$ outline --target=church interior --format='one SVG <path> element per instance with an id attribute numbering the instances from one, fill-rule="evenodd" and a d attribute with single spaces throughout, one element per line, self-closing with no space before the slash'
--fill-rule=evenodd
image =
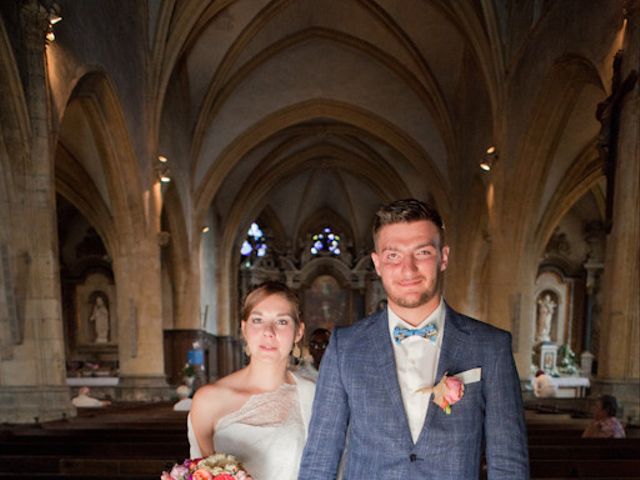
<path id="1" fill-rule="evenodd" d="M 0 423 L 31 424 L 78 416 L 70 400 L 81 385 L 117 402 L 160 402 L 172 399 L 188 368 L 196 383 L 207 383 L 239 368 L 244 361 L 239 323 L 240 302 L 247 291 L 265 280 L 282 280 L 299 294 L 308 331 L 353 323 L 384 305 L 385 294 L 371 262 L 373 216 L 379 205 L 410 196 L 434 204 L 443 216 L 450 253 L 444 297 L 457 311 L 512 332 L 513 351 L 525 399 L 532 397 L 530 382 L 539 368 L 555 378 L 561 398 L 581 403 L 605 393 L 617 396 L 623 422 L 640 425 L 640 84 L 640 2 L 636 0 L 139 0 L 9 0 L 0 2 Z"/>

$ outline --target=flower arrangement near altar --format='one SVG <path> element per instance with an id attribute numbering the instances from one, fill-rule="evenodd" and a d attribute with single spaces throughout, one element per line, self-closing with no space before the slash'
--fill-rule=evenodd
<path id="1" fill-rule="evenodd" d="M 251 476 L 246 472 L 238 460 L 233 456 L 221 453 L 218 453 L 204 458 L 190 459 L 186 459 L 183 463 L 174 465 L 170 472 L 163 471 L 160 480 L 253 480 Z"/>
<path id="2" fill-rule="evenodd" d="M 422 387 L 416 391 L 428 394 L 434 393 L 433 402 L 437 405 L 448 415 L 451 413 L 451 406 L 459 401 L 464 394 L 464 385 L 461 380 L 454 376 L 449 376 L 445 373 L 439 383 L 433 387 Z"/>

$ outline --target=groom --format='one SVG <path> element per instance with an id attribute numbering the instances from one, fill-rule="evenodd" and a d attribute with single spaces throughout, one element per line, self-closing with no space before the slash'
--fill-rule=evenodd
<path id="1" fill-rule="evenodd" d="M 344 451 L 344 476 L 345 480 L 402 479 L 414 478 L 462 480 L 479 478 L 481 453 L 485 452 L 489 479 L 528 480 L 528 455 L 519 380 L 513 360 L 509 333 L 457 313 L 446 304 L 442 297 L 443 277 L 448 263 L 449 247 L 444 244 L 444 228 L 438 211 L 422 202 L 412 199 L 397 201 L 380 208 L 375 217 L 373 263 L 387 293 L 388 308 L 346 328 L 337 328 L 332 336 L 320 370 L 308 439 L 301 463 L 299 480 L 334 479 Z M 434 395 L 419 389 L 439 384 L 446 376 L 455 378 L 447 384 L 465 383 L 462 398 L 453 395 L 448 410 L 433 402 Z"/>

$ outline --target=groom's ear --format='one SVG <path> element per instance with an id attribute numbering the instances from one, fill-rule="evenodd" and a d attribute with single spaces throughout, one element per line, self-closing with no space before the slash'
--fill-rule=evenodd
<path id="1" fill-rule="evenodd" d="M 377 274 L 380 276 L 379 265 L 380 259 L 378 255 L 374 250 L 371 254 L 371 258 L 375 268 Z"/>
<path id="2" fill-rule="evenodd" d="M 449 255 L 450 249 L 448 245 L 446 245 L 442 247 L 441 252 L 440 271 L 445 271 L 448 265 Z"/>

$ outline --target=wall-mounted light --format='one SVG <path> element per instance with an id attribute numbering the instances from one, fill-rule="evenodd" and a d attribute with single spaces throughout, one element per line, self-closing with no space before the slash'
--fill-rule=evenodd
<path id="1" fill-rule="evenodd" d="M 51 24 L 48 27 L 47 32 L 45 36 L 46 40 L 50 43 L 51 43 L 56 40 L 54 39 L 56 38 Z"/>
<path id="2" fill-rule="evenodd" d="M 498 157 L 497 150 L 495 146 L 491 146 L 487 148 L 484 156 L 479 165 L 482 170 L 486 171 L 490 171 L 497 161 Z"/>
<path id="3" fill-rule="evenodd" d="M 210 227 L 206 226 L 203 226 L 201 230 L 203 232 L 201 233 L 206 233 L 210 231 Z"/>
<path id="4" fill-rule="evenodd" d="M 53 2 L 49 8 L 48 17 L 48 24 L 47 31 L 45 37 L 48 43 L 54 42 L 56 38 L 55 34 L 53 30 L 53 25 L 57 24 L 62 20 L 62 16 L 60 14 L 60 7 L 57 3 Z"/>
<path id="5" fill-rule="evenodd" d="M 167 183 L 171 182 L 170 171 L 168 164 L 168 158 L 162 155 L 158 155 L 158 160 L 155 166 L 156 173 L 159 181 L 163 183 Z"/>

